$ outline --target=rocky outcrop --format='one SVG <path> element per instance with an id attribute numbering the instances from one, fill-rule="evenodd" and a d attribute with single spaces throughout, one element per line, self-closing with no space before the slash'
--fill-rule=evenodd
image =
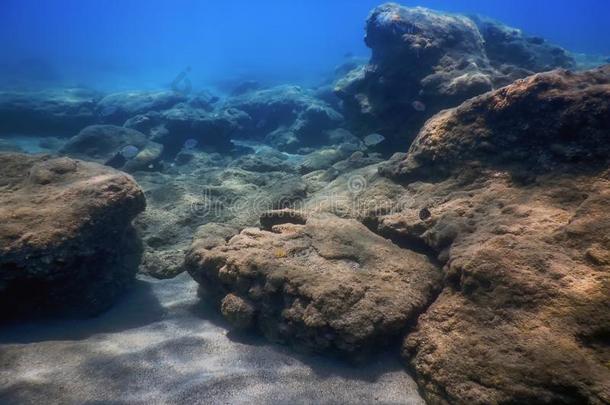
<path id="1" fill-rule="evenodd" d="M 138 130 L 148 135 L 150 139 L 165 146 L 165 154 L 169 157 L 173 157 L 183 148 L 186 140 L 196 140 L 196 147 L 207 151 L 226 152 L 232 149 L 231 136 L 241 129 L 250 121 L 250 117 L 242 111 L 231 108 L 210 111 L 204 108 L 194 106 L 188 103 L 179 103 L 171 108 L 160 112 L 150 112 L 132 117 L 125 123 L 125 127 Z"/>
<path id="2" fill-rule="evenodd" d="M 482 19 L 477 19 L 479 26 L 471 19 L 464 16 L 443 14 L 422 8 L 409 8 L 389 3 L 373 9 L 367 21 L 365 43 L 372 49 L 372 56 L 368 65 L 358 67 L 336 83 L 336 93 L 344 102 L 346 118 L 356 132 L 363 137 L 371 133 L 382 133 L 388 140 L 384 148 L 389 151 L 401 150 L 411 142 L 424 122 L 433 115 L 443 109 L 456 106 L 468 99 L 540 70 L 571 66 L 572 60 L 559 48 L 525 37 L 519 32 L 509 35 L 511 29 Z M 505 37 L 499 38 L 498 32 L 506 33 Z M 513 54 L 513 48 L 517 48 L 519 55 Z"/>
<path id="3" fill-rule="evenodd" d="M 132 91 L 130 92 L 124 92 L 108 94 L 99 101 L 96 107 L 96 111 L 101 122 L 110 124 L 123 125 L 126 120 L 134 116 L 152 111 L 160 111 L 168 109 L 181 102 L 186 101 L 187 97 L 183 94 L 172 91 Z"/>
<path id="4" fill-rule="evenodd" d="M 85 128 L 66 142 L 60 152 L 76 158 L 91 161 L 127 171 L 148 170 L 154 167 L 154 163 L 158 161 L 163 151 L 163 146 L 150 140 L 143 134 L 136 130 L 110 125 L 93 125 Z"/>
<path id="5" fill-rule="evenodd" d="M 248 137 L 263 138 L 271 145 L 282 151 L 295 152 L 300 148 L 325 144 L 329 140 L 326 131 L 339 127 L 343 120 L 343 116 L 323 101 L 315 97 L 313 93 L 298 86 L 279 86 L 273 88 L 249 92 L 240 96 L 234 97 L 227 101 L 227 106 L 247 113 L 251 118 L 250 125 L 245 127 Z"/>
<path id="6" fill-rule="evenodd" d="M 526 35 L 520 30 L 482 16 L 470 16 L 475 23 L 484 39 L 485 50 L 491 63 L 503 73 L 517 77 L 522 77 L 524 73 L 530 73 L 548 71 L 556 68 L 575 69 L 575 60 L 562 48 L 549 43 L 544 38 Z"/>
<path id="7" fill-rule="evenodd" d="M 531 178 L 538 173 L 556 171 L 567 165 L 579 165 L 594 167 L 607 164 L 610 148 L 608 141 L 610 132 L 610 100 L 608 96 L 610 65 L 582 73 L 573 73 L 561 70 L 532 76 L 491 93 L 469 100 L 457 108 L 444 111 L 427 122 L 411 146 L 406 158 L 399 156 L 381 172 L 390 177 L 404 181 L 416 178 L 443 176 L 465 166 L 512 167 L 514 175 Z"/>
<path id="8" fill-rule="evenodd" d="M 102 95 L 89 90 L 76 88 L 67 88 L 69 89 L 49 90 L 37 92 L 0 92 L 0 133 L 23 133 L 64 135 L 74 133 L 86 126 L 96 122 L 96 104 Z"/>
<path id="9" fill-rule="evenodd" d="M 402 353 L 413 369 L 430 403 L 582 403 L 601 404 L 610 401 L 610 381 L 608 333 L 610 326 L 610 222 L 605 212 L 610 204 L 609 140 L 610 132 L 610 71 L 608 67 L 580 74 L 558 71 L 536 75 L 437 115 L 425 125 L 406 156 L 398 156 L 381 172 L 408 184 L 408 192 L 401 197 L 391 213 L 378 217 L 376 229 L 379 233 L 407 246 L 425 245 L 444 263 L 445 286 L 438 298 L 419 319 L 416 327 L 405 339 Z"/>
<path id="10" fill-rule="evenodd" d="M 266 215 L 264 224 L 273 219 L 270 232 L 249 227 L 227 242 L 210 248 L 195 241 L 186 258 L 187 269 L 209 296 L 219 302 L 223 315 L 237 328 L 256 327 L 272 340 L 286 342 L 317 351 L 327 351 L 358 356 L 387 342 L 399 335 L 406 325 L 415 318 L 433 296 L 440 281 L 440 272 L 425 256 L 401 249 L 371 232 L 357 221 L 338 218 L 329 214 L 312 215 L 305 220 L 302 215 L 285 215 Z"/>
<path id="11" fill-rule="evenodd" d="M 137 269 L 140 251 L 131 220 L 144 209 L 145 203 L 143 193 L 130 176 L 101 165 L 64 158 L 54 158 L 21 154 L 0 154 L 1 177 L 0 182 L 0 317 L 4 319 L 36 315 L 85 315 L 94 314 L 108 307 L 113 301 L 131 282 Z"/>

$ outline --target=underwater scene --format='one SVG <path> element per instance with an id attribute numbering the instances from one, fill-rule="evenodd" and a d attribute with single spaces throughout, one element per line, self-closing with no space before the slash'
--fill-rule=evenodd
<path id="1" fill-rule="evenodd" d="M 610 404 L 610 2 L 605 0 L 405 0 L 399 4 L 368 0 L 148 0 L 3 0 L 0 4 L 0 382 L 0 404 L 407 404 L 411 405 Z"/>

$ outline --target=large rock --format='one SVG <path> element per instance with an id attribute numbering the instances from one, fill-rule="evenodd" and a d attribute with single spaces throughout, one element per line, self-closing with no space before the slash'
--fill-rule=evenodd
<path id="1" fill-rule="evenodd" d="M 337 128 L 343 121 L 343 116 L 325 102 L 315 97 L 313 93 L 298 86 L 280 86 L 269 89 L 254 91 L 229 99 L 226 105 L 245 112 L 251 117 L 250 125 L 246 126 L 244 136 L 261 138 L 265 136 L 268 143 L 277 148 L 284 151 L 294 152 L 303 147 L 325 144 L 328 140 L 327 130 Z"/>
<path id="2" fill-rule="evenodd" d="M 143 134 L 136 130 L 110 125 L 93 125 L 85 128 L 69 140 L 63 147 L 60 152 L 69 156 L 102 164 L 127 171 L 146 170 L 159 159 L 163 150 L 163 146 L 150 140 Z"/>
<path id="3" fill-rule="evenodd" d="M 125 123 L 125 127 L 138 130 L 146 134 L 154 141 L 164 145 L 166 155 L 174 156 L 182 149 L 187 140 L 195 140 L 197 148 L 209 151 L 225 152 L 232 149 L 231 136 L 241 129 L 250 121 L 250 117 L 242 111 L 234 108 L 219 109 L 211 111 L 186 103 L 179 103 L 171 108 L 160 112 L 150 112 L 132 117 Z"/>
<path id="4" fill-rule="evenodd" d="M 580 74 L 558 71 L 536 75 L 437 115 L 425 125 L 406 156 L 398 157 L 382 172 L 408 184 L 407 192 L 398 200 L 392 212 L 378 217 L 376 231 L 404 246 L 426 246 L 444 264 L 445 286 L 439 297 L 419 319 L 416 327 L 404 340 L 403 355 L 411 365 L 430 403 L 466 403 L 475 404 L 520 403 L 602 404 L 610 402 L 610 346 L 608 340 L 610 325 L 610 222 L 607 211 L 610 206 L 610 71 L 608 67 Z"/>
<path id="5" fill-rule="evenodd" d="M 225 243 L 206 245 L 195 240 L 186 260 L 187 271 L 201 284 L 202 290 L 218 301 L 224 316 L 237 328 L 256 327 L 272 340 L 290 343 L 317 351 L 326 351 L 357 356 L 382 347 L 384 343 L 399 335 L 408 323 L 416 318 L 433 297 L 440 280 L 440 272 L 425 256 L 402 249 L 371 232 L 357 221 L 342 219 L 329 214 L 315 214 L 305 220 L 303 215 L 272 215 L 274 221 L 268 222 L 269 215 L 264 217 L 264 223 L 271 223 L 271 231 L 248 228 Z"/>
<path id="6" fill-rule="evenodd" d="M 66 136 L 76 132 L 88 125 L 93 124 L 97 120 L 96 105 L 101 96 L 99 93 L 84 89 L 72 88 L 68 89 L 48 90 L 37 92 L 0 92 L 0 133 L 32 133 L 38 135 L 50 134 Z"/>
<path id="7" fill-rule="evenodd" d="M 516 175 L 529 175 L 557 170 L 559 166 L 576 164 L 593 166 L 606 163 L 610 154 L 610 99 L 609 95 L 610 77 L 610 65 L 601 68 L 577 74 L 562 70 L 535 75 L 518 81 L 511 85 L 468 101 L 456 108 L 441 112 L 425 125 L 404 159 L 400 158 L 381 171 L 389 176 L 406 182 L 412 178 L 443 176 L 466 165 L 513 166 Z"/>
<path id="8" fill-rule="evenodd" d="M 409 8 L 390 3 L 374 8 L 367 21 L 365 43 L 372 49 L 372 56 L 368 65 L 358 67 L 336 83 L 336 93 L 343 100 L 347 119 L 358 134 L 364 136 L 374 132 L 383 134 L 388 140 L 384 148 L 393 151 L 400 150 L 412 140 L 423 123 L 433 115 L 443 109 L 456 106 L 470 98 L 511 82 L 517 78 L 526 76 L 534 71 L 570 66 L 570 60 L 561 49 L 543 44 L 534 44 L 519 33 L 508 39 L 495 39 L 491 29 L 499 26 L 479 19 L 484 36 L 473 20 L 464 16 L 443 14 L 422 8 Z M 510 56 L 513 47 L 518 47 L 523 57 Z"/>
<path id="9" fill-rule="evenodd" d="M 130 221 L 146 207 L 143 193 L 130 176 L 101 165 L 63 158 L 17 154 L 0 154 L 0 301 L 0 317 L 4 319 L 35 315 L 62 314 L 79 315 L 96 313 L 108 307 L 132 280 L 139 262 L 139 245 Z"/>

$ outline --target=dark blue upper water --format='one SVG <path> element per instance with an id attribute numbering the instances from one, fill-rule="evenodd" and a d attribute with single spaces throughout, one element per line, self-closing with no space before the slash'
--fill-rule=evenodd
<path id="1" fill-rule="evenodd" d="M 31 79 L 42 82 L 59 82 L 70 85 L 82 84 L 107 89 L 134 88 L 155 88 L 167 86 L 180 71 L 190 66 L 192 83 L 201 86 L 241 78 L 252 78 L 269 82 L 312 83 L 339 63 L 347 52 L 367 57 L 368 51 L 363 42 L 363 26 L 368 12 L 382 1 L 366 0 L 235 0 L 231 1 L 189 0 L 168 1 L 152 0 L 59 0 L 51 1 L 29 0 L 2 0 L 0 7 L 0 74 L 3 86 L 26 82 Z M 483 14 L 522 29 L 529 34 L 541 36 L 572 51 L 610 55 L 610 0 L 421 0 L 402 2 L 410 6 L 418 5 L 451 12 Z"/>

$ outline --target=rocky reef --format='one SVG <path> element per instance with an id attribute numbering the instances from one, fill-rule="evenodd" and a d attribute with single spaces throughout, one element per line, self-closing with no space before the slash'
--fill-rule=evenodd
<path id="1" fill-rule="evenodd" d="M 160 279 L 177 278 L 194 298 L 195 280 L 201 301 L 179 315 L 192 327 L 194 313 L 210 306 L 224 316 L 233 339 L 257 331 L 269 340 L 314 353 L 367 362 L 388 348 L 404 361 L 429 404 L 606 404 L 610 399 L 610 65 L 576 72 L 576 62 L 564 49 L 485 17 L 453 15 L 389 3 L 375 8 L 366 20 L 366 42 L 373 52 L 368 64 L 352 58 L 314 90 L 288 84 L 269 87 L 247 80 L 223 96 L 173 91 L 136 91 L 105 94 L 73 90 L 0 94 L 0 134 L 19 132 L 32 138 L 7 137 L 0 145 L 2 151 L 42 151 L 48 155 L 0 153 L 0 314 L 4 319 L 53 314 L 94 314 L 108 307 L 133 279 L 135 271 Z"/>
<path id="2" fill-rule="evenodd" d="M 316 351 L 337 352 L 356 358 L 395 336 L 404 336 L 402 353 L 430 403 L 603 403 L 609 400 L 609 384 L 607 330 L 610 325 L 609 224 L 605 212 L 610 204 L 609 186 L 610 68 L 577 73 L 561 70 L 535 75 L 437 114 L 422 129 L 407 154 L 396 154 L 390 161 L 346 172 L 308 195 L 304 211 L 273 211 L 260 218 L 262 230 L 249 228 L 234 237 L 212 239 L 196 236 L 185 262 L 189 271 L 202 286 L 202 295 L 215 301 L 225 317 L 238 328 L 256 328 L 271 339 Z M 340 204 L 325 204 L 331 195 Z M 355 189 L 354 178 L 361 182 L 362 189 Z"/>
<path id="3" fill-rule="evenodd" d="M 353 131 L 361 136 L 376 132 L 388 138 L 386 149 L 395 151 L 409 144 L 426 120 L 443 109 L 453 107 L 470 98 L 507 84 L 518 78 L 538 72 L 560 67 L 574 67 L 574 61 L 563 49 L 550 45 L 541 39 L 524 36 L 520 31 L 484 18 L 444 14 L 420 7 L 410 8 L 391 3 L 374 8 L 367 20 L 365 42 L 372 51 L 370 63 L 358 67 L 350 72 L 336 84 L 335 92 L 343 102 L 346 116 Z"/>
<path id="4" fill-rule="evenodd" d="M 117 296 L 129 285 L 137 271 L 141 250 L 131 220 L 145 208 L 144 194 L 130 176 L 105 166 L 71 159 L 3 153 L 0 157 L 2 177 L 0 187 L 0 318 L 7 319 L 56 314 L 88 315 L 97 313 L 109 307 Z"/>

